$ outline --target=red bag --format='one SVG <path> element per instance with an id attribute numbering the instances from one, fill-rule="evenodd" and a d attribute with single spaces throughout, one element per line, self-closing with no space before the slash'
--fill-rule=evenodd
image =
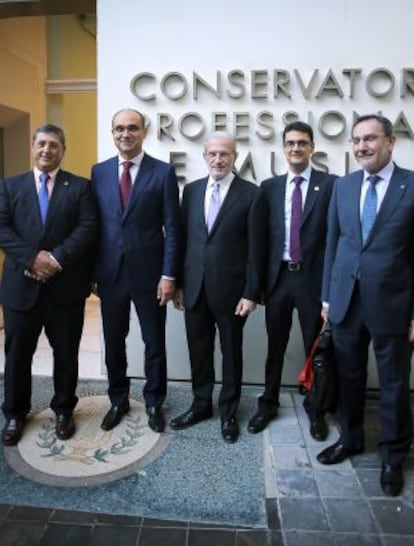
<path id="1" fill-rule="evenodd" d="M 319 343 L 320 337 L 320 333 L 315 341 L 302 369 L 298 377 L 298 382 L 309 391 L 313 383 L 314 372 L 313 369 L 313 359 L 314 355 Z"/>

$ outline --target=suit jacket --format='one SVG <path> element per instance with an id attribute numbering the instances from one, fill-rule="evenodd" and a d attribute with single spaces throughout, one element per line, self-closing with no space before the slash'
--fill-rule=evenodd
<path id="1" fill-rule="evenodd" d="M 310 292 L 318 299 L 320 298 L 322 278 L 323 260 L 325 248 L 328 207 L 334 181 L 336 176 L 312 169 L 309 185 L 304 206 L 300 232 L 303 260 L 302 265 L 303 269 L 302 273 L 308 284 Z M 267 254 L 267 262 L 265 268 L 265 299 L 268 299 L 277 286 L 282 263 L 285 238 L 285 199 L 287 174 L 273 177 L 262 182 L 258 199 L 254 210 L 255 224 L 264 224 L 263 234 L 266 240 Z"/>
<path id="2" fill-rule="evenodd" d="M 97 211 L 89 181 L 59 169 L 49 204 L 45 225 L 42 226 L 33 171 L 3 180 L 0 184 L 0 246 L 6 254 L 0 292 L 1 302 L 5 305 L 20 311 L 28 310 L 36 303 L 42 284 L 26 277 L 23 270 L 30 268 L 39 250 L 49 250 L 64 269 L 48 281 L 45 286 L 54 301 L 68 304 L 82 301 L 90 293 L 91 271 L 90 251 L 97 231 Z"/>
<path id="3" fill-rule="evenodd" d="M 138 174 L 134 182 L 130 198 L 126 210 L 122 211 L 119 189 L 118 160 L 117 155 L 92 167 L 92 188 L 97 198 L 101 219 L 101 228 L 95 264 L 95 278 L 98 284 L 109 287 L 115 282 L 122 260 L 126 262 L 135 286 L 141 291 L 155 291 L 162 274 L 175 279 L 179 246 L 179 233 L 180 229 L 178 188 L 176 174 L 173 166 L 144 154 Z"/>
<path id="4" fill-rule="evenodd" d="M 255 256 L 255 235 L 250 215 L 253 203 L 258 191 L 257 186 L 236 176 L 233 180 L 210 233 L 207 232 L 204 208 L 205 194 L 208 178 L 200 179 L 185 186 L 182 203 L 183 245 L 183 266 L 181 284 L 183 288 L 185 307 L 189 309 L 195 305 L 203 285 L 209 302 L 215 312 L 232 313 L 241 297 L 255 301 L 259 300 L 260 286 L 257 263 Z"/>
<path id="5" fill-rule="evenodd" d="M 390 183 L 372 229 L 365 244 L 362 243 L 360 215 L 360 196 L 363 173 L 362 169 L 340 179 L 336 183 L 329 212 L 329 224 L 323 280 L 322 299 L 330 304 L 329 319 L 335 324 L 342 322 L 350 305 L 355 284 L 358 279 L 363 315 L 369 328 L 376 332 L 390 335 L 407 333 L 409 324 L 414 314 L 414 172 L 395 167 Z"/>

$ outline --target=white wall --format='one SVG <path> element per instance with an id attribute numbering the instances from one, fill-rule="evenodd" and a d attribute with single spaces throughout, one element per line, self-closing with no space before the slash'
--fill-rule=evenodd
<path id="1" fill-rule="evenodd" d="M 286 168 L 281 149 L 281 134 L 288 112 L 295 112 L 299 118 L 312 124 L 315 131 L 316 149 L 327 155 L 316 160 L 338 174 L 358 168 L 350 153 L 349 137 L 354 111 L 360 114 L 381 111 L 394 122 L 398 121 L 399 136 L 394 158 L 403 166 L 414 169 L 413 137 L 414 117 L 414 65 L 412 59 L 412 0 L 364 0 L 319 0 L 288 3 L 275 0 L 210 0 L 204 3 L 184 0 L 146 2 L 135 0 L 98 0 L 98 158 L 103 159 L 115 153 L 110 132 L 110 121 L 114 112 L 126 105 L 143 111 L 150 121 L 150 130 L 145 146 L 147 152 L 168 161 L 171 153 L 181 153 L 182 166 L 177 167 L 177 173 L 188 181 L 207 174 L 202 158 L 203 137 L 213 128 L 211 112 L 220 113 L 230 131 L 234 130 L 233 119 L 243 124 L 237 129 L 239 156 L 236 167 L 240 169 L 250 152 L 252 164 L 242 174 L 258 183 L 273 171 L 281 174 Z M 248 322 L 246 328 L 246 381 L 261 381 L 263 377 L 265 346 L 263 311 L 259 310 Z M 176 378 L 189 376 L 182 316 L 169 308 L 168 328 L 169 376 Z M 302 364 L 301 341 L 295 328 L 288 353 L 283 381 L 293 383 Z M 142 374 L 142 347 L 137 337 L 137 326 L 134 320 L 129 346 L 132 373 Z M 276 70 L 280 82 L 282 76 L 291 78 L 284 88 L 291 96 L 275 95 L 273 78 Z M 197 96 L 193 97 L 192 80 L 195 73 L 216 89 L 216 94 L 207 88 L 197 88 Z M 266 139 L 269 129 L 258 124 L 257 115 L 267 119 L 274 136 Z M 130 84 L 138 74 L 151 73 L 151 78 L 138 79 L 133 94 Z M 159 116 L 172 124 L 160 135 Z M 201 132 L 204 123 L 205 133 L 193 140 L 189 137 Z M 236 98 L 230 96 L 239 92 L 244 85 L 242 97 Z M 161 90 L 162 78 L 166 78 L 165 93 Z M 376 384 L 375 374 L 371 372 L 370 384 Z M 185 95 L 175 101 L 171 97 L 181 93 Z M 179 129 L 180 119 L 184 119 L 183 129 Z M 154 93 L 154 100 L 143 100 Z"/>

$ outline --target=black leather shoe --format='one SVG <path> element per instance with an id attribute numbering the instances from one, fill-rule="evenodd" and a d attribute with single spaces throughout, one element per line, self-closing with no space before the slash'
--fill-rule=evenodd
<path id="1" fill-rule="evenodd" d="M 210 419 L 212 416 L 212 410 L 199 411 L 197 412 L 190 409 L 188 411 L 173 419 L 170 423 L 170 427 L 175 430 L 185 429 L 194 425 L 204 420 Z"/>
<path id="2" fill-rule="evenodd" d="M 128 413 L 130 409 L 129 402 L 123 406 L 112 406 L 105 416 L 101 424 L 101 428 L 106 431 L 112 430 L 115 427 L 120 423 L 124 415 Z"/>
<path id="3" fill-rule="evenodd" d="M 323 418 L 319 418 L 312 421 L 311 420 L 310 427 L 310 433 L 313 438 L 318 441 L 323 441 L 327 438 L 328 434 L 328 428 L 326 423 L 324 419 Z"/>
<path id="4" fill-rule="evenodd" d="M 149 426 L 154 432 L 161 433 L 164 431 L 165 426 L 165 422 L 164 417 L 162 413 L 161 408 L 153 406 L 146 406 L 146 412 L 149 418 L 148 423 Z"/>
<path id="5" fill-rule="evenodd" d="M 56 416 L 56 423 L 55 432 L 57 437 L 61 440 L 66 440 L 70 438 L 74 435 L 76 429 L 74 420 L 72 415 L 66 415 L 60 414 Z"/>
<path id="6" fill-rule="evenodd" d="M 387 464 L 383 464 L 381 469 L 380 482 L 383 492 L 388 496 L 399 496 L 403 488 L 404 484 L 402 469 L 401 465 L 392 466 Z"/>
<path id="7" fill-rule="evenodd" d="M 21 439 L 24 422 L 23 419 L 12 418 L 7 420 L 5 425 L 2 431 L 2 441 L 3 445 L 8 446 L 16 446 L 20 439 Z"/>
<path id="8" fill-rule="evenodd" d="M 322 464 L 328 465 L 341 463 L 350 456 L 359 454 L 363 452 L 363 449 L 351 449 L 347 448 L 339 441 L 334 444 L 330 446 L 322 451 L 317 455 L 317 460 Z"/>
<path id="9" fill-rule="evenodd" d="M 237 442 L 239 435 L 239 427 L 236 419 L 234 418 L 223 420 L 221 426 L 221 430 L 222 436 L 225 442 L 229 443 L 233 443 Z"/>
<path id="10" fill-rule="evenodd" d="M 263 411 L 259 410 L 250 420 L 248 424 L 248 432 L 253 433 L 251 434 L 256 434 L 264 430 L 271 421 L 277 416 L 277 412 L 275 413 L 264 413 Z"/>

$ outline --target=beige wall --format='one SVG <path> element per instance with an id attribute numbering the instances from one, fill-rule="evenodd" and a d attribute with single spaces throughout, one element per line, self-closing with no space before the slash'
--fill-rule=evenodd
<path id="1" fill-rule="evenodd" d="M 96 116 L 96 93 L 92 92 L 86 93 L 72 93 L 52 94 L 47 96 L 47 109 L 48 119 L 61 126 L 65 130 L 67 141 L 67 149 L 63 164 L 65 168 L 81 175 L 88 177 L 90 173 L 91 165 L 96 162 L 97 121 Z M 95 37 L 90 34 L 82 27 L 78 18 L 74 14 L 65 16 L 53 16 L 48 18 L 47 26 L 48 46 L 48 80 L 75 80 L 96 78 L 96 44 Z"/>

